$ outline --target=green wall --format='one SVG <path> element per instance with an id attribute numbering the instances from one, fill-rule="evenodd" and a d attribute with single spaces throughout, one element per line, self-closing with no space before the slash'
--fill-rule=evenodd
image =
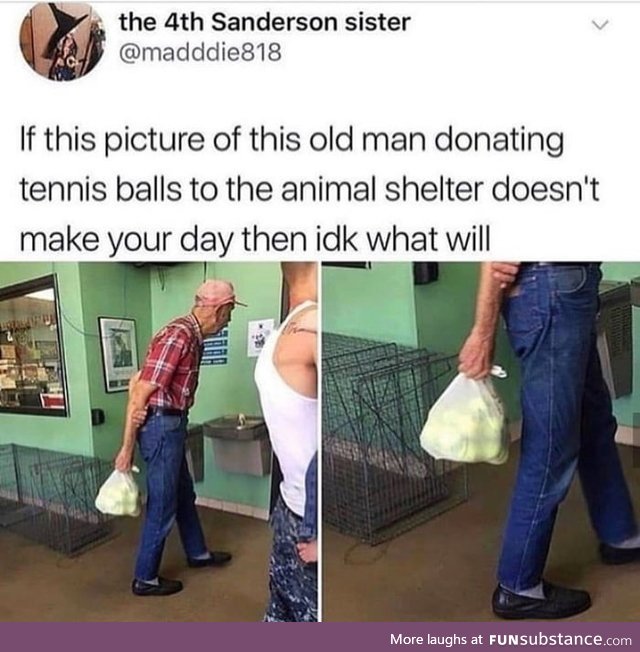
<path id="1" fill-rule="evenodd" d="M 440 263 L 439 268 L 439 280 L 433 283 L 415 287 L 416 314 L 419 346 L 429 349 L 455 355 L 459 352 L 471 328 L 474 317 L 479 268 L 478 263 Z M 504 330 L 500 328 L 498 334 L 494 360 L 508 372 L 508 379 L 494 381 L 495 385 L 506 406 L 509 419 L 513 421 L 518 420 L 520 415 L 518 397 L 520 376 L 517 361 L 509 346 Z"/>
<path id="2" fill-rule="evenodd" d="M 630 396 L 622 397 L 614 401 L 614 411 L 619 422 L 627 426 L 634 426 L 634 414 L 640 413 L 640 308 L 632 307 L 634 359 L 633 384 L 634 391 Z M 608 280 L 621 281 L 628 281 L 633 278 L 640 276 L 640 263 L 604 263 L 603 268 L 603 277 Z"/>
<path id="3" fill-rule="evenodd" d="M 322 266 L 322 277 L 323 331 L 396 343 L 409 346 L 418 346 L 418 341 L 412 267 L 410 263 L 373 263 L 371 269 L 344 268 Z"/>
<path id="4" fill-rule="evenodd" d="M 88 374 L 89 403 L 92 408 L 102 408 L 105 413 L 105 423 L 91 428 L 94 455 L 106 459 L 113 459 L 120 446 L 127 399 L 127 392 L 109 393 L 105 391 L 102 369 L 102 357 L 98 321 L 99 316 L 135 319 L 136 331 L 139 362 L 141 362 L 151 331 L 151 295 L 148 269 L 137 269 L 130 265 L 117 263 L 83 263 L 79 265 L 82 306 L 86 337 L 85 346 Z"/>
<path id="5" fill-rule="evenodd" d="M 130 266 L 113 263 L 24 263 L 13 264 L 0 264 L 0 287 L 54 273 L 57 275 L 61 318 L 61 325 L 69 394 L 70 418 L 20 415 L 0 415 L 0 441 L 66 452 L 112 459 L 117 451 L 120 443 L 126 398 L 126 393 L 107 394 L 104 389 L 100 343 L 97 322 L 97 316 L 126 316 L 137 320 L 138 347 L 148 341 L 151 325 L 149 270 L 137 270 Z M 92 407 L 103 408 L 107 420 L 103 426 L 91 427 L 90 412 Z"/>
<path id="6" fill-rule="evenodd" d="M 11 443 L 83 455 L 93 455 L 93 447 L 90 431 L 90 412 L 88 391 L 88 370 L 84 342 L 84 319 L 80 283 L 79 265 L 75 263 L 0 263 L 0 288 L 56 273 L 58 278 L 59 305 L 68 390 L 69 418 L 42 416 L 0 414 L 0 443 Z"/>
<path id="7" fill-rule="evenodd" d="M 152 330 L 157 330 L 173 318 L 190 311 L 196 289 L 205 277 L 229 280 L 234 284 L 238 299 L 248 304 L 247 308 L 239 306 L 234 310 L 229 328 L 230 344 L 227 366 L 202 366 L 196 400 L 190 414 L 190 421 L 200 423 L 227 414 L 239 413 L 260 414 L 258 396 L 252 379 L 256 358 L 247 358 L 247 321 L 272 317 L 278 324 L 281 286 L 279 265 L 275 263 L 208 263 L 206 271 L 203 264 L 180 265 L 166 270 L 162 277 L 153 272 L 151 279 L 152 313 Z M 195 487 L 201 496 L 266 508 L 269 500 L 270 478 L 226 473 L 216 468 L 212 442 L 205 438 L 205 479 Z"/>

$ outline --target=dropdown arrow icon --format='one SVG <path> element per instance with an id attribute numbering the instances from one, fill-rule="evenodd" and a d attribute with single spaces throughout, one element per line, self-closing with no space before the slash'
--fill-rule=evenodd
<path id="1" fill-rule="evenodd" d="M 600 22 L 595 21 L 597 20 L 591 20 L 592 24 L 600 31 L 601 31 L 609 24 L 609 20 L 605 20 Z"/>

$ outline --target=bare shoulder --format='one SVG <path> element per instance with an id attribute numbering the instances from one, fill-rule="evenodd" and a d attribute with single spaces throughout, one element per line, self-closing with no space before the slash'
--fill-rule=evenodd
<path id="1" fill-rule="evenodd" d="M 301 312 L 297 320 L 301 327 L 317 331 L 318 323 L 318 310 L 315 305 Z"/>
<path id="2" fill-rule="evenodd" d="M 316 334 L 318 327 L 318 313 L 317 306 L 312 306 L 302 311 L 293 317 L 287 325 L 286 332 L 291 334 L 298 333 L 305 333 Z"/>

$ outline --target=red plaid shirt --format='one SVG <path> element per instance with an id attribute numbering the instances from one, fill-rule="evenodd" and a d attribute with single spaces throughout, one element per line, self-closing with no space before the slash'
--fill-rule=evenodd
<path id="1" fill-rule="evenodd" d="M 193 315 L 177 318 L 167 325 L 154 336 L 149 346 L 139 380 L 147 381 L 158 388 L 150 397 L 149 406 L 188 410 L 193 403 L 198 381 L 203 338 L 198 322 Z"/>

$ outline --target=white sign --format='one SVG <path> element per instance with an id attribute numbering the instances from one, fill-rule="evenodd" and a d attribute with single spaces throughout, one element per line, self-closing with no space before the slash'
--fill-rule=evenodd
<path id="1" fill-rule="evenodd" d="M 251 321 L 248 324 L 247 353 L 248 357 L 258 357 L 264 346 L 267 339 L 274 329 L 274 319 L 265 319 L 261 320 Z"/>

